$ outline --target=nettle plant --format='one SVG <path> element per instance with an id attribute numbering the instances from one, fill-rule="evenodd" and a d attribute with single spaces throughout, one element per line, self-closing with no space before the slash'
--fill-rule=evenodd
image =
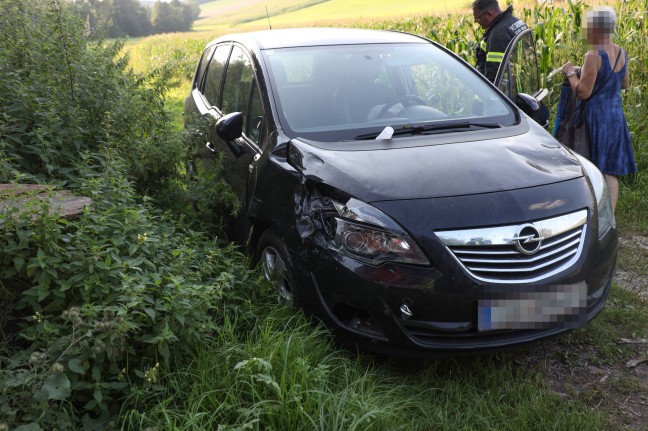
<path id="1" fill-rule="evenodd" d="M 107 168 L 102 174 L 88 180 L 83 191 L 94 199 L 92 205 L 79 220 L 67 221 L 49 213 L 46 206 L 37 204 L 30 210 L 6 209 L 0 216 L 3 234 L 0 240 L 0 281 L 6 290 L 19 292 L 15 325 L 21 329 L 13 343 L 24 348 L 0 360 L 0 425 L 38 424 L 46 429 L 79 427 L 71 411 L 79 413 L 86 428 L 103 428 L 112 425 L 126 399 L 142 392 L 154 393 L 159 387 L 159 376 L 186 353 L 192 353 L 203 338 L 212 336 L 222 322 L 225 297 L 228 305 L 235 308 L 246 300 L 235 292 L 253 284 L 253 274 L 242 255 L 233 249 L 215 247 L 212 241 L 178 225 L 166 214 L 134 201 L 132 187 L 118 171 Z"/>
<path id="2" fill-rule="evenodd" d="M 130 176 L 140 193 L 156 194 L 167 181 L 178 177 L 178 167 L 184 151 L 180 136 L 172 130 L 170 119 L 164 108 L 165 97 L 173 83 L 171 69 L 163 66 L 144 75 L 133 73 L 120 41 L 88 41 L 85 35 L 84 20 L 68 12 L 69 2 L 62 0 L 26 0 L 16 1 L 0 0 L 0 150 L 6 155 L 7 167 L 0 170 L 0 180 L 7 182 L 16 177 L 51 183 L 55 181 L 75 187 L 82 155 L 87 152 L 99 156 L 108 149 L 116 151 L 125 162 Z"/>

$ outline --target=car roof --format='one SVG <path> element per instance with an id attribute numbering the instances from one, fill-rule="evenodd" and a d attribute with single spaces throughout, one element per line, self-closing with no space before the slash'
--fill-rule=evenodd
<path id="1" fill-rule="evenodd" d="M 260 49 L 270 49 L 298 47 L 332 45 L 390 43 L 431 43 L 427 40 L 418 36 L 400 32 L 379 30 L 344 28 L 292 28 L 288 29 L 279 29 L 224 35 L 214 40 L 209 44 L 230 41 L 237 41 L 247 45 L 255 45 Z"/>

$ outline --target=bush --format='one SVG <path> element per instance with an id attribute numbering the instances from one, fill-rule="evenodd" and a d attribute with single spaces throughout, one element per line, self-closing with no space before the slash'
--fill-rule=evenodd
<path id="1" fill-rule="evenodd" d="M 67 12 L 61 0 L 0 0 L 0 183 L 27 182 L 55 184 L 92 198 L 93 202 L 80 219 L 72 221 L 58 218 L 44 202 L 29 204 L 20 212 L 10 203 L 0 208 L 0 304 L 2 308 L 0 358 L 0 429 L 25 425 L 30 429 L 110 429 L 121 409 L 139 394 L 155 395 L 159 377 L 173 362 L 193 353 L 202 340 L 216 333 L 226 311 L 235 311 L 255 290 L 246 259 L 233 248 L 219 248 L 211 238 L 190 229 L 192 223 L 183 219 L 209 210 L 193 203 L 203 201 L 188 193 L 202 193 L 200 188 L 182 181 L 182 166 L 186 151 L 182 133 L 173 133 L 163 103 L 170 79 L 169 69 L 164 66 L 144 76 L 129 71 L 120 43 L 88 43 L 83 37 L 83 24 Z M 173 212 L 155 209 L 149 196 L 171 205 L 166 191 L 173 190 Z M 225 185 L 218 189 L 225 197 L 211 196 L 210 203 L 232 199 Z"/>
<path id="2" fill-rule="evenodd" d="M 112 159 L 100 175 L 89 175 L 81 190 L 95 201 L 80 220 L 69 222 L 48 213 L 46 207 L 33 207 L 38 221 L 33 221 L 34 212 L 18 214 L 8 208 L 0 218 L 3 234 L 0 243 L 0 268 L 3 286 L 12 291 L 22 291 L 18 302 L 21 350 L 7 358 L 0 357 L 0 424 L 3 419 L 14 425 L 35 422 L 45 429 L 77 427 L 72 410 L 82 417 L 85 428 L 104 427 L 114 419 L 129 396 L 144 391 L 155 393 L 158 376 L 169 364 L 171 356 L 181 357 L 186 353 L 192 353 L 201 340 L 217 331 L 224 312 L 224 296 L 229 307 L 237 307 L 244 300 L 237 293 L 254 284 L 245 259 L 233 249 L 220 249 L 202 235 L 177 225 L 168 215 L 153 209 L 146 203 L 135 204 L 133 190 L 120 171 L 118 161 Z M 83 169 L 97 169 L 88 162 Z"/>
<path id="3" fill-rule="evenodd" d="M 178 135 L 172 132 L 164 108 L 164 97 L 168 89 L 170 73 L 163 67 L 145 76 L 135 74 L 127 68 L 128 57 L 120 57 L 122 43 L 87 43 L 84 37 L 84 23 L 67 12 L 60 0 L 28 0 L 22 1 L 0 0 L 0 152 L 4 166 L 0 171 L 0 183 L 17 179 L 42 182 L 56 181 L 75 188 L 83 153 L 97 154 L 107 150 L 116 150 L 118 155 L 125 160 L 129 175 L 135 182 L 138 191 L 153 194 L 159 192 L 165 181 L 178 175 L 177 168 L 183 154 L 182 144 Z"/>

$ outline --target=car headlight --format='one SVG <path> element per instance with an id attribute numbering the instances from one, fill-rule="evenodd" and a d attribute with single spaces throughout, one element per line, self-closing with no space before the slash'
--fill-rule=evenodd
<path id="1" fill-rule="evenodd" d="M 585 158 L 577 154 L 576 154 L 587 174 L 593 187 L 597 204 L 598 218 L 598 235 L 600 239 L 610 228 L 616 227 L 615 219 L 613 214 L 611 200 L 606 182 L 604 176 L 595 165 Z"/>
<path id="2" fill-rule="evenodd" d="M 335 226 L 333 244 L 336 249 L 354 257 L 372 264 L 379 264 L 385 261 L 424 265 L 430 265 L 429 261 L 414 241 L 403 230 L 398 224 L 381 211 L 374 207 L 356 199 L 352 198 L 345 203 L 332 201 L 339 216 L 334 218 Z"/>

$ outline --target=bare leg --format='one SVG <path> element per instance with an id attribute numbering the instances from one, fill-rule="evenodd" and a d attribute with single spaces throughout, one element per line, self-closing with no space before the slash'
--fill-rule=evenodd
<path id="1" fill-rule="evenodd" d="M 618 199 L 619 189 L 619 184 L 618 177 L 614 175 L 604 174 L 605 179 L 607 184 L 610 195 L 613 214 L 615 213 L 615 210 Z"/>

